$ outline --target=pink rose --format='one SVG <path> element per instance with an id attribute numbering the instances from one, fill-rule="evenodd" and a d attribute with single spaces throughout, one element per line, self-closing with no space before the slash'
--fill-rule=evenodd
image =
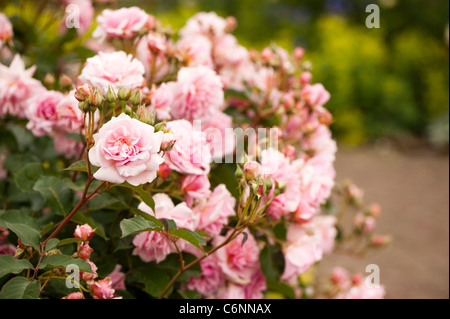
<path id="1" fill-rule="evenodd" d="M 183 37 L 194 35 L 201 35 L 215 37 L 219 37 L 224 35 L 227 28 L 227 23 L 225 19 L 219 16 L 214 12 L 199 12 L 189 19 L 187 20 L 186 24 L 180 31 L 180 35 Z"/>
<path id="2" fill-rule="evenodd" d="M 7 113 L 21 118 L 25 118 L 25 111 L 29 104 L 29 99 L 43 91 L 45 89 L 40 82 L 32 77 L 36 68 L 35 66 L 25 70 L 25 63 L 17 53 L 8 68 L 7 66 L 0 64 L 0 117 L 4 117 Z"/>
<path id="3" fill-rule="evenodd" d="M 174 98 L 172 105 L 171 113 L 174 119 L 185 119 L 189 121 L 198 120 L 209 120 L 213 115 L 217 114 L 224 104 L 224 97 L 223 86 L 220 77 L 210 68 L 202 66 L 190 67 L 181 68 L 178 74 L 176 82 L 170 82 L 169 85 L 172 90 Z"/>
<path id="4" fill-rule="evenodd" d="M 281 278 L 282 280 L 287 281 L 307 271 L 313 264 L 322 259 L 323 249 L 322 251 L 321 242 L 318 236 L 310 235 L 302 225 L 296 224 L 291 224 L 288 229 L 287 234 L 287 240 L 288 244 L 283 251 L 285 259 L 285 267 L 284 272 Z"/>
<path id="5" fill-rule="evenodd" d="M 235 206 L 236 200 L 226 188 L 223 184 L 218 185 L 207 199 L 194 208 L 194 212 L 198 215 L 200 220 L 199 222 L 198 229 L 205 231 L 209 235 L 213 237 L 219 235 L 224 225 L 228 225 L 228 218 L 235 215 Z"/>
<path id="6" fill-rule="evenodd" d="M 188 175 L 182 177 L 180 189 L 185 193 L 185 199 L 188 205 L 192 207 L 194 200 L 198 200 L 203 199 L 207 197 L 211 194 L 210 187 L 211 186 L 208 177 L 205 175 Z"/>
<path id="7" fill-rule="evenodd" d="M 42 93 L 30 99 L 29 105 L 25 112 L 26 115 L 29 120 L 26 127 L 36 136 L 50 135 L 52 132 L 55 125 L 57 124 L 58 116 L 56 107 L 59 102 L 64 98 L 63 94 L 57 91 L 42 91 Z"/>
<path id="8" fill-rule="evenodd" d="M 330 98 L 330 93 L 325 89 L 323 85 L 319 83 L 320 84 L 309 85 L 309 84 L 304 87 L 301 94 L 308 104 L 312 106 L 322 106 L 326 104 L 329 100 Z"/>
<path id="9" fill-rule="evenodd" d="M 133 240 L 135 248 L 132 255 L 138 255 L 143 261 L 148 262 L 155 260 L 158 263 L 165 259 L 169 254 L 177 252 L 176 248 L 172 241 L 162 234 L 153 231 L 139 233 Z M 183 202 L 175 206 L 169 196 L 163 193 L 158 193 L 153 196 L 155 203 L 155 214 L 158 219 L 171 219 L 175 221 L 177 227 L 184 228 L 191 230 L 195 230 L 198 224 L 198 220 L 189 207 Z M 142 202 L 138 207 L 140 210 L 153 215 L 152 209 Z M 186 247 L 186 243 L 183 239 L 176 242 L 178 247 L 181 251 Z"/>
<path id="10" fill-rule="evenodd" d="M 90 225 L 86 224 L 82 225 L 77 225 L 77 226 L 74 232 L 74 236 L 75 238 L 79 238 L 86 242 L 87 241 L 88 241 L 93 237 L 95 233 L 95 229 L 92 229 L 92 227 Z"/>
<path id="11" fill-rule="evenodd" d="M 214 293 L 223 285 L 225 281 L 225 277 L 213 254 L 204 259 L 200 262 L 201 270 L 201 274 L 198 278 L 192 277 L 189 280 L 188 284 L 186 285 L 186 289 L 196 291 L 205 296 L 210 296 Z"/>
<path id="12" fill-rule="evenodd" d="M 315 217 L 312 223 L 312 226 L 316 232 L 317 232 L 321 242 L 322 249 L 324 253 L 331 253 L 334 247 L 335 241 L 337 234 L 337 230 L 335 226 L 337 222 L 337 218 L 335 216 L 325 215 L 320 215 Z"/>
<path id="13" fill-rule="evenodd" d="M 56 109 L 58 119 L 56 127 L 60 132 L 73 133 L 79 132 L 79 130 L 83 127 L 84 117 L 84 113 L 79 109 L 78 105 L 78 101 L 75 97 L 75 90 L 72 90 L 57 104 Z"/>
<path id="14" fill-rule="evenodd" d="M 245 299 L 263 299 L 263 296 L 264 297 L 262 292 L 267 289 L 266 283 L 266 279 L 261 270 L 260 270 L 256 272 L 256 273 L 253 277 L 250 283 L 245 286 L 244 287 Z"/>
<path id="15" fill-rule="evenodd" d="M 250 283 L 253 277 L 260 268 L 259 257 L 260 252 L 256 241 L 251 233 L 247 230 L 247 239 L 243 245 L 244 234 L 240 234 L 240 235 L 224 247 L 215 252 L 215 256 L 218 264 L 221 268 L 226 277 L 230 282 L 242 285 Z M 222 243 L 226 237 L 218 236 L 213 239 L 213 245 L 216 246 Z"/>
<path id="16" fill-rule="evenodd" d="M 149 107 L 150 110 L 156 112 L 156 117 L 160 120 L 167 120 L 171 119 L 170 112 L 173 99 L 173 95 L 172 90 L 168 87 L 166 83 L 162 83 L 159 87 L 153 86 L 149 94 L 151 98 L 150 99 L 151 103 Z"/>
<path id="17" fill-rule="evenodd" d="M 115 291 L 112 287 L 111 279 L 108 277 L 102 280 L 99 280 L 92 285 L 92 295 L 94 299 L 113 299 L 114 297 Z"/>
<path id="18" fill-rule="evenodd" d="M 137 88 L 141 88 L 144 84 L 145 79 L 144 78 L 145 69 L 142 63 L 138 60 L 133 58 L 131 54 L 127 55 L 124 51 L 118 51 L 116 52 L 108 53 L 100 52 L 95 56 L 91 58 L 88 58 L 79 77 L 80 81 L 88 84 L 98 89 L 103 96 L 105 96 L 110 86 L 117 92 L 120 87 L 124 87 L 131 90 Z"/>
<path id="19" fill-rule="evenodd" d="M 270 148 L 262 151 L 261 158 L 261 168 L 263 175 L 270 177 L 281 185 L 285 184 L 285 188 L 284 192 L 276 196 L 269 207 L 267 213 L 276 220 L 283 215 L 294 212 L 297 208 L 300 202 L 300 194 L 299 190 L 300 186 L 300 179 L 295 167 L 291 164 L 289 159 L 284 156 L 280 151 Z"/>
<path id="20" fill-rule="evenodd" d="M 211 152 L 209 146 L 206 141 L 206 134 L 196 129 L 191 125 L 191 123 L 185 120 L 179 120 L 177 121 L 172 121 L 167 123 L 167 128 L 171 130 L 175 135 L 176 141 L 172 149 L 165 154 L 165 161 L 171 169 L 184 174 L 202 175 L 209 173 L 211 160 Z"/>
<path id="21" fill-rule="evenodd" d="M 98 268 L 97 267 L 92 261 L 88 260 L 85 261 L 91 266 L 92 273 L 88 272 L 81 271 L 80 274 L 80 276 L 87 284 L 91 285 L 95 282 L 94 281 L 98 276 L 97 272 Z"/>
<path id="22" fill-rule="evenodd" d="M 215 64 L 222 68 L 224 67 L 237 69 L 241 64 L 249 60 L 249 54 L 246 48 L 238 44 L 237 40 L 232 34 L 227 34 L 222 37 L 216 40 L 214 44 L 214 60 Z"/>
<path id="23" fill-rule="evenodd" d="M 123 8 L 116 10 L 105 9 L 96 19 L 98 25 L 92 35 L 94 38 L 107 39 L 120 38 L 127 39 L 132 38 L 138 35 L 140 31 L 144 29 L 148 30 L 153 28 L 154 18 L 148 15 L 146 12 L 136 6 L 128 8 Z"/>
<path id="24" fill-rule="evenodd" d="M 211 147 L 212 155 L 214 159 L 221 159 L 225 156 L 233 154 L 235 150 L 236 138 L 233 129 L 233 121 L 232 117 L 222 112 L 219 112 L 211 118 L 201 129 L 206 133 L 207 139 Z"/>
<path id="25" fill-rule="evenodd" d="M 90 255 L 93 251 L 93 249 L 86 243 L 82 243 L 79 248 L 78 251 L 78 257 L 82 259 L 89 259 Z"/>
<path id="26" fill-rule="evenodd" d="M 185 66 L 193 67 L 201 65 L 213 68 L 213 61 L 211 55 L 212 46 L 211 42 L 207 37 L 199 35 L 191 36 L 180 39 L 176 44 L 176 52 L 179 57 L 184 63 Z"/>
<path id="27" fill-rule="evenodd" d="M 160 81 L 162 79 L 172 71 L 172 68 L 164 51 L 157 53 L 155 59 L 155 52 L 150 49 L 155 46 L 154 38 L 151 36 L 145 36 L 137 43 L 136 54 L 136 58 L 144 65 L 145 73 L 149 80 L 151 77 L 152 82 Z M 166 41 L 166 46 L 170 47 L 168 43 Z"/>
<path id="28" fill-rule="evenodd" d="M 245 299 L 245 292 L 242 285 L 237 284 L 233 283 L 229 283 L 221 289 L 219 291 L 217 297 L 217 299 Z"/>
<path id="29" fill-rule="evenodd" d="M 120 271 L 122 267 L 120 264 L 117 264 L 114 269 L 112 273 L 111 273 L 106 277 L 109 277 L 111 280 L 111 287 L 117 290 L 126 290 L 125 281 L 125 275 L 124 273 Z"/>
<path id="30" fill-rule="evenodd" d="M 164 161 L 162 157 L 158 155 L 163 137 L 163 132 L 155 132 L 153 127 L 130 117 L 122 112 L 118 117 L 114 117 L 100 128 L 99 132 L 93 135 L 95 145 L 89 151 L 90 163 L 101 168 L 93 175 L 97 179 L 107 181 L 113 183 L 122 183 L 126 181 L 135 186 L 152 182 L 156 178 L 159 165 Z"/>

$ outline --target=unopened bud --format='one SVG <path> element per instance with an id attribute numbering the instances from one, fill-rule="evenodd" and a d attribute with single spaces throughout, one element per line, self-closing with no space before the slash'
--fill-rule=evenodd
<path id="1" fill-rule="evenodd" d="M 75 92 L 74 95 L 76 99 L 80 102 L 87 100 L 91 95 L 92 93 L 92 89 L 88 84 L 84 84 L 82 85 L 77 87 Z"/>
<path id="2" fill-rule="evenodd" d="M 131 117 L 133 113 L 132 108 L 127 105 L 126 105 L 124 109 L 124 113 L 129 116 Z"/>
<path id="3" fill-rule="evenodd" d="M 252 181 L 256 180 L 259 176 L 260 175 L 259 170 L 259 163 L 258 163 L 254 161 L 247 161 L 244 165 L 243 169 L 243 173 L 244 177 L 247 181 Z"/>
<path id="4" fill-rule="evenodd" d="M 102 105 L 103 100 L 103 96 L 101 94 L 98 90 L 94 90 L 90 96 L 89 97 L 89 104 L 95 108 L 96 108 Z M 91 110 L 92 112 L 92 109 Z"/>
<path id="5" fill-rule="evenodd" d="M 227 18 L 226 16 L 226 24 L 225 31 L 227 32 L 231 32 L 237 27 L 238 23 L 236 18 L 232 16 L 228 16 Z"/>
<path id="6" fill-rule="evenodd" d="M 235 177 L 239 179 L 241 179 L 243 176 L 243 172 L 240 166 L 238 165 L 237 165 L 235 173 Z"/>
<path id="7" fill-rule="evenodd" d="M 86 100 L 84 101 L 82 101 L 78 103 L 78 108 L 84 113 L 89 112 L 90 108 L 89 102 Z"/>
<path id="8" fill-rule="evenodd" d="M 170 168 L 168 164 L 164 163 L 160 165 L 157 173 L 161 178 L 165 178 L 169 177 L 170 174 L 172 170 Z"/>
<path id="9" fill-rule="evenodd" d="M 138 89 L 134 91 L 130 98 L 130 101 L 132 105 L 137 107 L 141 103 L 141 99 L 140 90 Z"/>
<path id="10" fill-rule="evenodd" d="M 111 86 L 108 89 L 107 93 L 105 97 L 105 100 L 110 104 L 114 103 L 116 101 L 117 97 L 116 93 L 114 91 Z"/>
<path id="11" fill-rule="evenodd" d="M 296 47 L 293 52 L 293 57 L 297 60 L 299 60 L 303 58 L 305 53 L 305 50 L 304 49 L 300 47 Z"/>
<path id="12" fill-rule="evenodd" d="M 120 87 L 118 91 L 117 95 L 119 99 L 119 100 L 126 101 L 130 98 L 131 94 L 131 90 L 127 88 L 123 87 Z"/>
<path id="13" fill-rule="evenodd" d="M 164 133 L 161 145 L 161 150 L 166 151 L 170 151 L 175 143 L 176 142 L 176 138 L 174 134 L 170 131 Z"/>
<path id="14" fill-rule="evenodd" d="M 85 243 L 83 244 L 81 244 L 78 250 L 78 257 L 82 259 L 89 259 L 90 255 L 93 251 L 93 249 L 88 245 L 90 244 Z"/>
<path id="15" fill-rule="evenodd" d="M 161 131 L 164 130 L 165 126 L 166 126 L 166 122 L 164 121 L 159 123 L 158 123 L 154 126 L 155 132 Z"/>
<path id="16" fill-rule="evenodd" d="M 70 77 L 65 74 L 62 74 L 60 77 L 60 85 L 65 88 L 72 86 L 72 81 Z"/>
<path id="17" fill-rule="evenodd" d="M 43 82 L 47 85 L 53 85 L 55 82 L 55 78 L 53 74 L 49 73 L 47 73 L 44 78 Z"/>

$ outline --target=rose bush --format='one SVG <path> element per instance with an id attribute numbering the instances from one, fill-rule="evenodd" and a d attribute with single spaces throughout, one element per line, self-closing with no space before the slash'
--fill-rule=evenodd
<path id="1" fill-rule="evenodd" d="M 236 24 L 235 18 L 202 12 L 189 19 L 179 33 L 169 32 L 155 17 L 136 7 L 101 11 L 92 25 L 93 13 L 74 34 L 69 27 L 58 30 L 66 35 L 66 45 L 91 53 L 81 61 L 66 59 L 61 69 L 68 74 L 48 73 L 42 77 L 32 77 L 41 65 L 28 65 L 27 50 L 18 50 L 22 39 L 14 36 L 14 26 L 5 14 L 0 14 L 0 134 L 0 298 L 21 298 L 109 299 L 118 298 L 263 298 L 275 295 L 290 298 L 378 298 L 384 295 L 384 287 L 367 288 L 360 273 L 352 277 L 338 267 L 320 288 L 301 277 L 313 273 L 317 263 L 333 250 L 358 255 L 387 244 L 390 238 L 375 233 L 375 225 L 381 209 L 376 205 L 365 206 L 362 190 L 349 182 L 337 184 L 333 165 L 337 148 L 329 128 L 333 116 L 324 108 L 331 96 L 321 83 L 313 83 L 309 65 L 304 59 L 304 50 L 298 47 L 291 53 L 275 45 L 259 51 L 244 48 L 231 33 Z M 61 1 L 93 9 L 91 2 Z M 57 22 L 66 13 L 47 10 Z M 354 215 L 354 224 L 347 225 L 343 216 Z M 71 273 L 79 272 L 79 281 L 73 282 Z M 8 11 L 20 10 L 11 4 Z"/>

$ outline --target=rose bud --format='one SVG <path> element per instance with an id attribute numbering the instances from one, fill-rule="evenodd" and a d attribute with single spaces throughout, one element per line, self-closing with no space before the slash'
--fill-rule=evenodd
<path id="1" fill-rule="evenodd" d="M 312 80 L 312 73 L 308 71 L 306 71 L 302 73 L 300 77 L 300 82 L 305 85 L 305 84 L 309 84 Z"/>
<path id="2" fill-rule="evenodd" d="M 87 224 L 83 224 L 85 225 L 78 225 L 75 230 L 74 233 L 74 237 L 79 238 L 84 240 L 82 241 L 89 241 L 93 236 L 95 232 L 95 229 L 93 229 Z"/>
<path id="3" fill-rule="evenodd" d="M 353 275 L 351 279 L 352 284 L 356 286 L 360 284 L 361 283 L 363 279 L 363 275 L 361 273 L 357 273 Z"/>
<path id="4" fill-rule="evenodd" d="M 304 49 L 300 47 L 296 47 L 293 52 L 293 57 L 297 60 L 298 60 L 302 59 L 305 53 L 305 50 Z"/>
<path id="5" fill-rule="evenodd" d="M 176 142 L 176 138 L 174 134 L 169 130 L 168 132 L 164 133 L 161 145 L 161 150 L 166 151 L 170 151 L 175 143 Z"/>
<path id="6" fill-rule="evenodd" d="M 243 174 L 244 178 L 248 181 L 253 181 L 257 179 L 260 175 L 259 170 L 260 164 L 254 161 L 249 161 L 245 163 L 243 169 Z"/>
<path id="7" fill-rule="evenodd" d="M 62 298 L 63 299 L 83 299 L 83 294 L 80 292 L 75 292 L 73 293 L 72 293 L 68 295 L 67 296 Z"/>
<path id="8" fill-rule="evenodd" d="M 88 272 L 81 271 L 80 274 L 82 280 L 91 285 L 94 283 L 95 278 L 97 278 L 98 277 L 97 270 L 98 269 L 96 265 L 91 261 L 90 260 L 86 260 L 87 263 L 89 263 L 93 272 L 92 273 Z"/>
<path id="9" fill-rule="evenodd" d="M 80 102 L 87 100 L 91 95 L 93 90 L 92 90 L 91 86 L 87 84 L 83 84 L 83 85 L 77 87 L 75 92 L 74 95 L 76 99 Z"/>
<path id="10" fill-rule="evenodd" d="M 172 170 L 170 168 L 168 164 L 164 163 L 160 165 L 157 174 L 162 178 L 167 178 L 170 174 Z"/>
<path id="11" fill-rule="evenodd" d="M 78 257 L 82 259 L 89 259 L 90 255 L 93 251 L 93 249 L 88 245 L 90 244 L 84 243 L 86 244 L 81 244 L 78 250 Z"/>

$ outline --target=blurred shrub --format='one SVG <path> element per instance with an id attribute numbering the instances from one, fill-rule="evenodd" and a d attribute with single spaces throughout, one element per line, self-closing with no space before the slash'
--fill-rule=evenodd
<path id="1" fill-rule="evenodd" d="M 337 135 L 345 142 L 351 144 L 358 144 L 368 139 L 372 139 L 405 131 L 421 135 L 425 133 L 430 120 L 448 112 L 449 98 L 448 50 L 440 42 L 417 30 L 405 31 L 392 38 L 392 43 L 387 42 L 382 28 L 377 30 L 369 30 L 361 26 L 353 25 L 343 18 L 329 15 L 318 20 L 316 26 L 316 41 L 314 49 L 310 51 L 309 57 L 313 63 L 315 77 L 314 81 L 323 83 L 333 95 L 328 105 L 336 119 L 334 127 Z"/>

